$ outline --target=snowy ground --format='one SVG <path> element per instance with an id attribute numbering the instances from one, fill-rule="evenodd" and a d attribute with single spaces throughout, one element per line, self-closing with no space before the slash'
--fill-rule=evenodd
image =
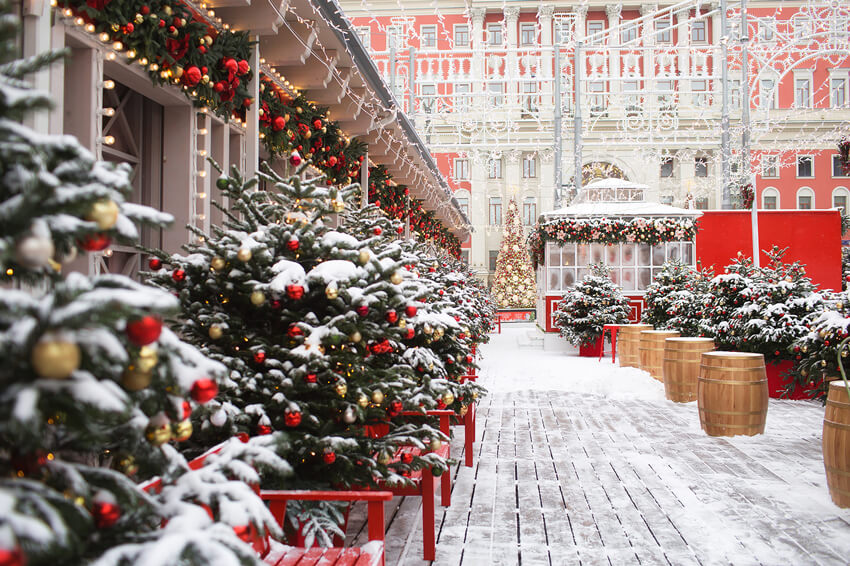
<path id="1" fill-rule="evenodd" d="M 768 565 L 850 564 L 850 510 L 837 509 L 828 496 L 821 452 L 823 409 L 819 403 L 770 400 L 766 433 L 755 437 L 711 438 L 700 430 L 696 403 L 678 404 L 665 400 L 662 384 L 639 370 L 612 365 L 609 357 L 600 361 L 558 352 L 517 348 L 517 338 L 534 328 L 530 324 L 506 325 L 483 349 L 481 381 L 491 392 L 479 405 L 475 468 L 457 467 L 451 507 L 438 509 L 437 565 L 487 566 L 491 565 L 700 564 Z M 422 550 L 419 499 L 396 499 L 396 507 L 388 513 L 387 564 L 421 565 Z M 462 457 L 462 429 L 458 428 L 452 455 Z"/>

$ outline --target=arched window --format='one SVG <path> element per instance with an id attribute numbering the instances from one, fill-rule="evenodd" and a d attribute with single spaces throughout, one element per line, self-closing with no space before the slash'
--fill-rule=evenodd
<path id="1" fill-rule="evenodd" d="M 850 202 L 850 190 L 844 187 L 836 187 L 832 193 L 832 207 L 841 209 L 843 214 L 847 209 L 848 202 Z"/>
<path id="2" fill-rule="evenodd" d="M 780 208 L 780 193 L 776 188 L 768 187 L 762 193 L 762 209 L 769 210 L 775 210 Z"/>
<path id="3" fill-rule="evenodd" d="M 813 190 L 808 187 L 803 187 L 797 190 L 797 209 L 804 210 L 813 209 L 815 206 L 815 195 Z"/>

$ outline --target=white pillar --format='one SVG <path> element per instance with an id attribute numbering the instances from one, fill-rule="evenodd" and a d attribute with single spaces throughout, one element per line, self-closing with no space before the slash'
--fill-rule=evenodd
<path id="1" fill-rule="evenodd" d="M 541 32 L 540 39 L 541 46 L 547 47 L 553 45 L 553 25 L 554 5 L 548 4 L 539 5 L 538 12 L 538 20 Z"/>
<path id="2" fill-rule="evenodd" d="M 486 12 L 486 8 L 476 7 L 470 9 L 471 21 L 471 33 L 473 54 L 471 65 L 471 73 L 473 97 L 472 102 L 473 108 L 480 109 L 484 109 L 484 53 L 483 34 L 484 30 L 483 25 Z"/>
<path id="3" fill-rule="evenodd" d="M 649 48 L 644 51 L 643 64 L 643 69 L 644 83 L 640 89 L 644 94 L 644 108 L 648 109 L 656 106 L 655 95 L 649 93 L 656 91 L 655 76 L 655 47 L 656 43 L 654 21 L 650 15 L 657 12 L 658 8 L 657 4 L 643 4 L 640 9 L 641 16 L 646 18 L 641 28 L 641 35 L 643 44 Z"/>
<path id="4" fill-rule="evenodd" d="M 256 42 L 250 56 L 249 64 L 253 72 L 253 77 L 247 87 L 252 102 L 246 113 L 247 126 L 246 131 L 247 142 L 246 155 L 246 165 L 243 173 L 246 178 L 254 176 L 258 168 L 259 160 L 259 116 L 258 112 L 260 105 L 260 60 L 259 37 L 255 36 L 251 40 Z"/>
<path id="5" fill-rule="evenodd" d="M 621 109 L 620 99 L 619 94 L 622 88 L 620 81 L 621 71 L 620 50 L 611 46 L 620 45 L 620 36 L 618 32 L 611 31 L 609 34 L 609 39 L 608 43 L 609 47 L 608 74 L 610 79 L 608 82 L 609 98 L 608 107 L 610 112 Z M 611 30 L 619 25 L 622 6 L 621 4 L 609 4 L 605 7 L 608 20 L 608 28 Z"/>
<path id="6" fill-rule="evenodd" d="M 518 104 L 517 96 L 519 91 L 517 82 L 519 78 L 518 60 L 517 51 L 519 45 L 518 38 L 518 22 L 519 8 L 515 6 L 504 7 L 504 14 L 506 30 L 506 43 L 507 55 L 505 65 L 505 96 L 509 107 L 516 107 Z"/>
<path id="7" fill-rule="evenodd" d="M 677 24 L 681 24 L 677 29 L 678 38 L 676 43 L 678 56 L 677 73 L 679 77 L 690 75 L 689 53 L 688 53 L 690 42 L 690 8 L 684 8 L 676 11 L 675 13 Z M 679 104 L 680 106 L 686 101 L 682 94 L 691 91 L 690 80 L 680 78 L 678 87 L 679 95 Z M 687 104 L 693 102 L 689 98 Z"/>

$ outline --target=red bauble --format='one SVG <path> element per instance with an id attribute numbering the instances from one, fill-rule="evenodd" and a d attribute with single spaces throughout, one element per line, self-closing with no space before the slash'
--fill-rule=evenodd
<path id="1" fill-rule="evenodd" d="M 270 305 L 273 310 L 277 310 L 281 308 L 283 306 L 282 305 L 281 301 L 277 299 L 274 299 L 270 301 Z"/>
<path id="2" fill-rule="evenodd" d="M 304 287 L 300 285 L 292 284 L 286 286 L 286 292 L 289 299 L 295 300 L 299 300 L 303 297 L 304 291 Z"/>
<path id="3" fill-rule="evenodd" d="M 297 153 L 299 152 L 294 150 L 291 154 L 289 158 L 289 161 L 292 166 L 296 167 L 301 164 L 302 160 L 301 154 Z"/>
<path id="4" fill-rule="evenodd" d="M 465 339 L 466 337 L 465 333 L 459 333 L 458 338 L 461 340 Z"/>
<path id="5" fill-rule="evenodd" d="M 313 125 L 314 129 L 318 130 L 322 128 L 322 122 L 320 119 L 316 119 L 315 121 L 314 119 Z"/>
<path id="6" fill-rule="evenodd" d="M 296 410 L 293 411 L 288 409 L 285 412 L 284 418 L 286 426 L 291 427 L 296 427 L 300 424 L 302 419 L 302 415 L 300 411 Z"/>
<path id="7" fill-rule="evenodd" d="M 162 261 L 158 258 L 151 258 L 149 261 L 149 268 L 152 270 L 159 270 L 162 266 Z"/>
<path id="8" fill-rule="evenodd" d="M 225 89 L 227 85 L 224 81 L 219 81 L 214 84 L 213 88 L 216 93 L 222 93 Z"/>
<path id="9" fill-rule="evenodd" d="M 446 359 L 446 363 L 450 365 L 452 365 L 454 363 L 454 359 L 450 357 L 447 357 Z"/>
<path id="10" fill-rule="evenodd" d="M 369 311 L 369 307 L 366 305 L 361 305 L 356 308 L 356 310 L 357 314 L 361 317 L 365 317 L 368 315 Z"/>
<path id="11" fill-rule="evenodd" d="M 305 377 L 305 381 L 308 383 L 313 384 L 317 383 L 317 375 L 313 373 L 307 373 Z"/>
<path id="12" fill-rule="evenodd" d="M 255 363 L 260 364 L 261 364 L 265 361 L 266 357 L 266 356 L 265 352 L 261 350 L 256 352 L 253 357 Z"/>
<path id="13" fill-rule="evenodd" d="M 155 342 L 159 337 L 161 333 L 163 324 L 161 319 L 158 316 L 148 315 L 134 321 L 128 322 L 126 328 L 126 333 L 129 340 L 135 345 L 141 347 Z"/>
<path id="14" fill-rule="evenodd" d="M 284 118 L 280 116 L 276 116 L 272 121 L 272 129 L 275 131 L 280 131 L 285 128 L 286 122 Z"/>
<path id="15" fill-rule="evenodd" d="M 398 313 L 394 310 L 388 310 L 385 316 L 385 319 L 391 324 L 395 324 L 398 320 Z"/>
<path id="16" fill-rule="evenodd" d="M 434 272 L 437 270 L 433 267 L 429 267 L 429 272 L 433 273 Z"/>
<path id="17" fill-rule="evenodd" d="M 287 242 L 287 248 L 291 251 L 295 251 L 299 249 L 300 243 L 298 239 L 294 237 Z"/>
<path id="18" fill-rule="evenodd" d="M 189 402 L 185 400 L 183 400 L 181 405 L 182 413 L 182 418 L 183 420 L 188 419 L 191 415 L 192 410 L 191 406 Z"/>
<path id="19" fill-rule="evenodd" d="M 332 167 L 333 167 L 337 164 L 338 160 L 335 156 L 330 156 L 327 161 L 329 166 Z"/>
<path id="20" fill-rule="evenodd" d="M 442 399 L 438 399 L 438 400 L 436 405 L 437 409 L 442 410 L 446 408 L 446 404 L 445 403 Z"/>
<path id="21" fill-rule="evenodd" d="M 95 234 L 89 235 L 78 241 L 79 246 L 83 249 L 90 252 L 101 251 L 107 248 L 111 243 L 111 238 L 105 234 Z"/>
<path id="22" fill-rule="evenodd" d="M 411 317 L 413 317 L 417 315 L 418 309 L 417 307 L 413 305 L 408 305 L 410 306 L 405 307 L 405 312 L 406 316 Z"/>
<path id="23" fill-rule="evenodd" d="M 410 339 L 412 339 L 415 335 L 415 331 L 413 327 L 412 326 L 408 326 L 407 328 L 406 326 L 406 331 L 405 338 L 409 340 Z"/>
<path id="24" fill-rule="evenodd" d="M 444 294 L 444 290 L 442 289 L 440 289 L 438 293 L 441 296 L 445 295 Z"/>
<path id="25" fill-rule="evenodd" d="M 238 72 L 240 75 L 244 75 L 250 71 L 250 66 L 246 60 L 240 60 L 238 63 Z"/>
<path id="26" fill-rule="evenodd" d="M 402 234 L 404 232 L 404 228 L 403 226 L 399 226 L 397 229 L 397 233 L 400 234 Z"/>
<path id="27" fill-rule="evenodd" d="M 273 431 L 272 427 L 269 425 L 264 424 L 260 424 L 258 425 L 257 426 L 257 435 L 268 435 L 272 433 Z"/>
<path id="28" fill-rule="evenodd" d="M 120 507 L 115 503 L 102 501 L 100 502 L 95 502 L 92 509 L 92 514 L 96 527 L 100 529 L 106 529 L 110 528 L 116 524 L 120 518 L 121 514 Z"/>
<path id="29" fill-rule="evenodd" d="M 403 409 L 403 405 L 401 401 L 395 400 L 390 403 L 389 410 L 392 416 L 395 416 L 401 413 Z"/>
<path id="30" fill-rule="evenodd" d="M 134 29 L 134 24 L 132 22 L 125 24 L 124 29 L 126 34 L 133 33 Z"/>
<path id="31" fill-rule="evenodd" d="M 249 442 L 250 438 L 248 434 L 244 432 L 240 432 L 234 436 L 242 442 L 245 443 Z"/>
<path id="32" fill-rule="evenodd" d="M 323 459 L 324 463 L 329 465 L 334 463 L 336 458 L 335 452 L 331 451 L 326 451 L 323 455 Z"/>
<path id="33" fill-rule="evenodd" d="M 413 459 L 413 455 L 412 454 L 408 452 L 403 452 L 405 453 L 402 453 L 400 458 L 402 463 L 407 464 L 408 464 L 412 463 Z"/>
<path id="34" fill-rule="evenodd" d="M 303 335 L 303 331 L 298 325 L 293 324 L 288 328 L 287 333 L 290 338 L 295 338 Z"/>
<path id="35" fill-rule="evenodd" d="M 146 5 L 143 5 L 140 10 L 140 12 L 142 15 L 146 15 L 150 14 L 150 7 Z"/>
<path id="36" fill-rule="evenodd" d="M 382 233 L 382 228 L 379 226 L 377 226 L 373 228 L 373 234 L 376 236 L 380 236 Z"/>
<path id="37" fill-rule="evenodd" d="M 8 549 L 0 548 L 0 566 L 26 566 L 25 558 L 20 548 Z"/>
<path id="38" fill-rule="evenodd" d="M 172 273 L 172 279 L 176 282 L 181 282 L 185 280 L 186 275 L 184 270 L 180 269 L 175 269 Z"/>
<path id="39" fill-rule="evenodd" d="M 473 358 L 471 355 L 467 355 L 466 358 L 467 365 L 468 364 L 472 364 L 473 362 Z"/>
<path id="40" fill-rule="evenodd" d="M 218 393 L 218 388 L 217 384 L 214 380 L 207 378 L 202 378 L 195 381 L 191 388 L 190 393 L 193 400 L 201 404 L 206 403 L 215 397 Z"/>
<path id="41" fill-rule="evenodd" d="M 203 75 L 200 68 L 193 65 L 186 68 L 183 73 L 182 78 L 184 84 L 190 87 L 196 86 L 201 80 Z"/>

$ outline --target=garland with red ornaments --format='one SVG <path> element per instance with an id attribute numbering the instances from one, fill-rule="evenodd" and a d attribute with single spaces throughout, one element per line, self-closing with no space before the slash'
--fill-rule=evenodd
<path id="1" fill-rule="evenodd" d="M 653 220 L 644 218 L 560 218 L 536 226 L 531 232 L 527 240 L 533 263 L 535 268 L 544 263 L 545 244 L 548 240 L 563 246 L 568 243 L 602 243 L 608 245 L 623 243 L 637 243 L 653 245 L 664 242 L 686 241 L 693 240 L 698 229 L 697 221 L 690 219 L 680 219 L 662 218 Z"/>
<path id="2" fill-rule="evenodd" d="M 141 64 L 155 84 L 169 84 L 181 86 L 186 96 L 198 106 L 205 106 L 226 119 L 233 116 L 244 117 L 244 111 L 252 102 L 246 86 L 254 74 L 248 63 L 252 45 L 246 32 L 236 32 L 214 29 L 182 2 L 171 0 L 134 0 L 115 2 L 108 0 L 59 0 L 58 6 L 103 42 L 112 44 L 113 49 L 124 52 L 128 60 Z"/>

